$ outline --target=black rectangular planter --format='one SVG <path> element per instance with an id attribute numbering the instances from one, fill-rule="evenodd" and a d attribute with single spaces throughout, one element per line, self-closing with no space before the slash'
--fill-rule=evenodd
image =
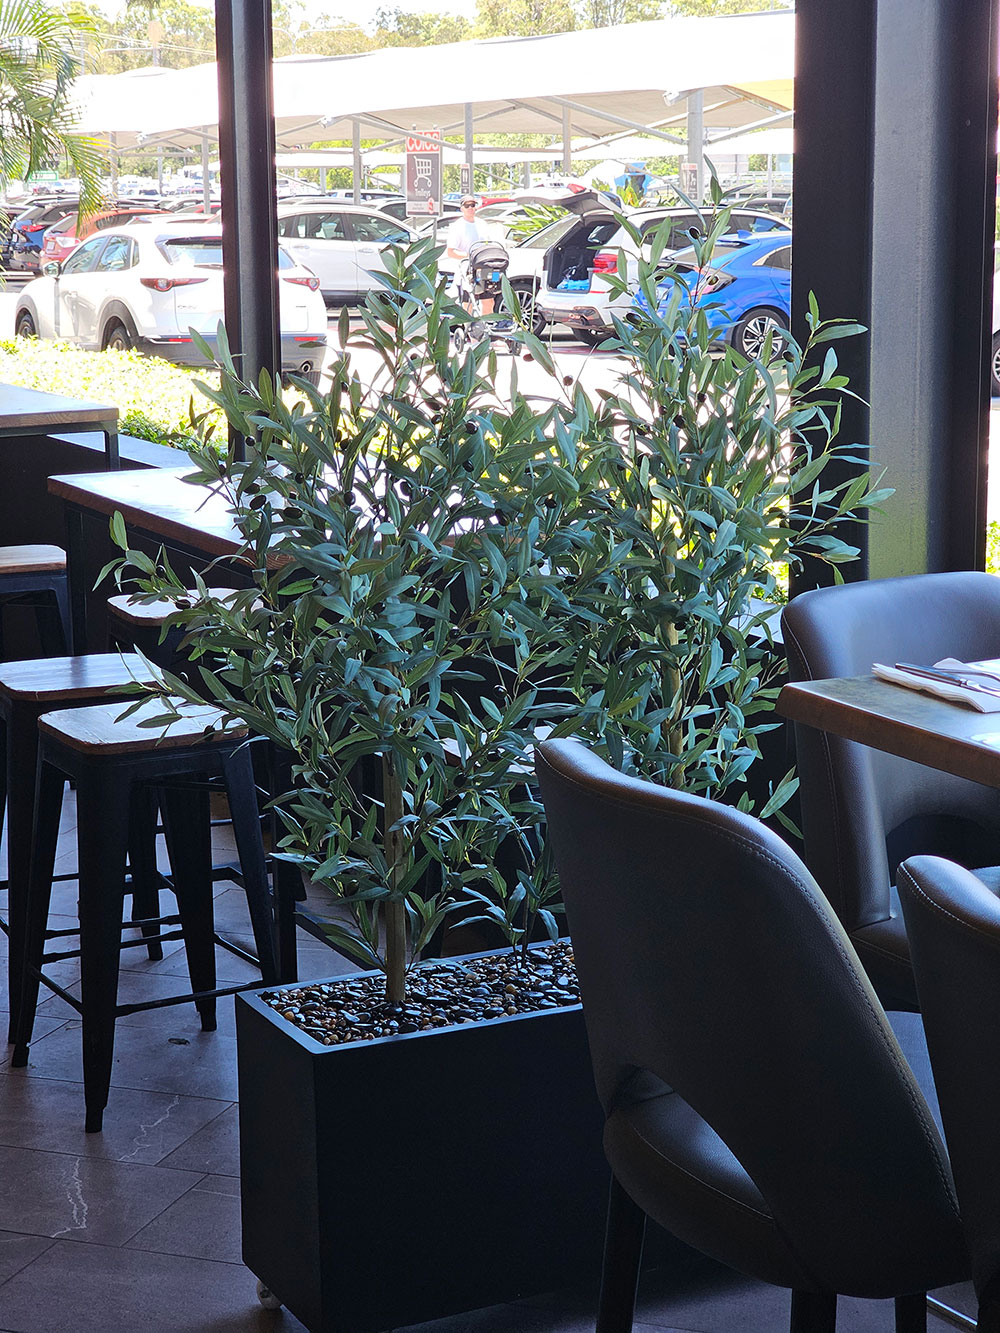
<path id="1" fill-rule="evenodd" d="M 286 1021 L 252 991 L 237 996 L 243 1236 L 243 1261 L 310 1330 L 326 1333 L 390 1329 L 597 1278 L 609 1177 L 601 1146 L 602 1116 L 594 1089 L 581 1006 L 577 1006 L 334 1047 L 323 1046 Z"/>

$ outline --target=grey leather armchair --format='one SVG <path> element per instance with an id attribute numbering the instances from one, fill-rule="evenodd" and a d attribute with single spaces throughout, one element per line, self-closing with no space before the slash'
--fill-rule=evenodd
<path id="1" fill-rule="evenodd" d="M 906 934 L 893 883 L 898 865 L 911 854 L 937 854 L 974 868 L 991 888 L 1000 886 L 1000 792 L 809 728 L 795 727 L 805 859 L 847 931 L 883 1003 L 889 1008 L 917 1007 Z M 959 572 L 863 582 L 805 592 L 783 609 L 782 625 L 791 681 L 869 674 L 873 661 L 930 663 L 949 655 L 968 661 L 1000 656 L 1000 579 L 979 572 Z"/>
<path id="2" fill-rule="evenodd" d="M 937 1091 L 971 1257 L 973 1280 L 979 1302 L 979 1333 L 1000 1332 L 1000 1036 L 1000 901 L 974 874 L 942 858 L 920 856 L 907 860 L 899 869 L 898 884 Z"/>
<path id="3" fill-rule="evenodd" d="M 925 1290 L 967 1277 L 967 1260 L 949 1165 L 930 1110 L 845 932 L 804 864 L 774 833 L 731 808 L 621 775 L 575 741 L 546 741 L 537 748 L 537 771 L 577 963 L 598 1094 L 605 1110 L 604 1146 L 613 1174 L 598 1332 L 629 1331 L 646 1215 L 695 1248 L 757 1279 L 793 1289 L 791 1333 L 822 1333 L 835 1327 L 837 1293 L 896 1298 L 897 1331 L 911 1333 L 926 1328 Z M 899 1013 L 901 1040 L 922 1047 L 919 1015 Z"/>

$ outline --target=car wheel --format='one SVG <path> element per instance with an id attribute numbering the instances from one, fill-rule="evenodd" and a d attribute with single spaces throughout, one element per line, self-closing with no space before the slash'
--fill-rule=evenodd
<path id="1" fill-rule="evenodd" d="M 993 334 L 991 354 L 991 392 L 993 397 L 1000 397 L 1000 332 Z"/>
<path id="2" fill-rule="evenodd" d="M 22 309 L 17 312 L 15 320 L 15 336 L 22 338 L 33 338 L 37 337 L 37 331 L 34 319 L 30 311 L 26 309 Z"/>
<path id="3" fill-rule="evenodd" d="M 512 290 L 517 295 L 526 325 L 535 336 L 541 336 L 547 322 L 544 315 L 536 307 L 537 286 L 529 281 L 516 281 L 511 283 Z M 498 311 L 503 309 L 502 297 L 497 304 Z"/>
<path id="4" fill-rule="evenodd" d="M 787 344 L 787 339 L 782 332 L 785 326 L 783 316 L 777 311 L 762 307 L 753 309 L 746 313 L 736 326 L 732 336 L 732 345 L 748 359 L 759 359 L 762 354 L 767 333 L 772 332 L 771 348 L 772 356 L 778 356 L 782 354 Z"/>
<path id="5" fill-rule="evenodd" d="M 115 321 L 106 330 L 102 348 L 124 352 L 131 350 L 135 347 L 135 340 L 124 324 L 119 321 Z"/>

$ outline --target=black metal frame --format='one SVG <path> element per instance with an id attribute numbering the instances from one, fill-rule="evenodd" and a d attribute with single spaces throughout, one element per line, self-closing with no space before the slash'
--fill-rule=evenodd
<path id="1" fill-rule="evenodd" d="M 223 214 L 224 294 L 227 332 L 234 357 L 244 378 L 256 383 L 262 369 L 275 379 L 280 371 L 280 353 L 276 259 L 277 239 L 274 106 L 272 71 L 271 0 L 216 0 L 216 36 L 219 90 L 220 184 L 226 204 Z M 244 439 L 231 430 L 229 447 L 237 459 L 245 455 Z"/>
<path id="2" fill-rule="evenodd" d="M 796 172 L 792 323 L 797 338 L 805 337 L 808 293 L 815 292 L 822 316 L 858 319 L 872 333 L 843 343 L 837 354 L 862 402 L 846 402 L 841 439 L 869 449 L 871 464 L 896 491 L 882 520 L 844 532 L 861 547 L 862 559 L 843 573 L 853 579 L 984 566 L 990 381 L 989 360 L 996 170 L 998 0 L 879 0 L 799 0 L 796 23 Z M 821 572 L 810 569 L 794 591 L 824 580 Z"/>

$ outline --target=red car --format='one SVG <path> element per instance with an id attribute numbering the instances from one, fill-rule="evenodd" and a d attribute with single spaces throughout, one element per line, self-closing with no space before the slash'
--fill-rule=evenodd
<path id="1" fill-rule="evenodd" d="M 44 235 L 41 254 L 41 264 L 56 260 L 63 262 L 79 243 L 97 231 L 127 223 L 131 218 L 144 217 L 162 211 L 148 206 L 122 206 L 92 214 L 80 225 L 78 213 L 73 212 L 49 228 Z"/>

